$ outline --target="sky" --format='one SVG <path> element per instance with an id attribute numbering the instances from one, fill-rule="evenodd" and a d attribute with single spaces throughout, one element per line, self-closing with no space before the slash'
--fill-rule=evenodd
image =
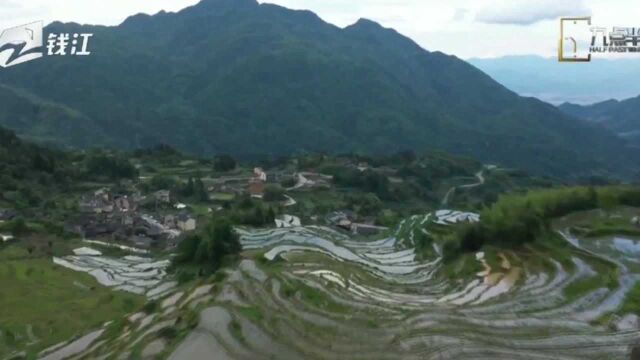
<path id="1" fill-rule="evenodd" d="M 564 16 L 591 16 L 594 24 L 608 27 L 617 26 L 640 27 L 640 6 L 629 6 L 634 1 L 626 0 L 400 0 L 269 0 L 268 2 L 291 8 L 312 10 L 326 21 L 342 27 L 352 24 L 360 18 L 367 18 L 392 28 L 411 38 L 427 50 L 437 50 L 463 58 L 488 58 L 509 55 L 538 55 L 548 57 L 556 55 L 559 32 L 558 18 Z M 161 10 L 174 12 L 198 2 L 198 0 L 0 0 L 0 29 L 7 28 L 39 20 L 48 23 L 55 20 L 70 21 L 87 24 L 117 25 L 129 16 L 140 12 L 154 14 Z"/>

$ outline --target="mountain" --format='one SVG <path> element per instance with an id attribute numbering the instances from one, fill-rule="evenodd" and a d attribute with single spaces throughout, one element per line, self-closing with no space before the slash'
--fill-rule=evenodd
<path id="1" fill-rule="evenodd" d="M 24 141 L 16 136 L 14 132 L 0 127 L 0 210 L 6 207 L 14 209 L 19 209 L 34 206 L 40 202 L 43 194 L 50 194 L 54 189 L 58 190 L 67 184 L 72 172 L 69 157 L 66 153 L 41 147 Z"/>
<path id="2" fill-rule="evenodd" d="M 276 155 L 303 152 L 350 152 L 385 153 L 407 149 L 422 150 L 437 149 L 476 158 L 482 161 L 522 168 L 538 174 L 571 177 L 595 172 L 628 176 L 639 163 L 617 136 L 563 114 L 557 108 L 535 99 L 518 96 L 476 68 L 455 57 L 425 50 L 395 31 L 364 19 L 344 29 L 328 24 L 310 11 L 296 11 L 251 0 L 206 0 L 176 13 L 138 14 L 113 27 L 52 23 L 45 32 L 62 33 L 93 33 L 90 56 L 51 56 L 0 71 L 0 82 L 80 114 L 94 134 L 61 136 L 52 129 L 47 134 L 63 143 L 78 145 L 84 140 L 95 146 L 112 146 L 129 149 L 165 143 L 195 154 L 230 153 L 237 156 Z M 18 113 L 0 116 L 0 124 L 14 128 L 11 118 L 22 114 Z M 42 137 L 23 127 L 23 135 Z M 67 120 L 56 120 L 64 128 Z"/>
<path id="3" fill-rule="evenodd" d="M 613 98 L 621 100 L 640 94 L 640 83 L 634 80 L 640 76 L 640 62 L 637 58 L 619 59 L 594 59 L 588 63 L 559 63 L 556 58 L 546 58 L 538 56 L 506 56 L 498 58 L 476 59 L 468 59 L 470 63 L 486 73 L 507 87 L 524 96 L 532 96 L 554 104 L 569 102 L 581 104 L 590 104 Z"/>
<path id="4" fill-rule="evenodd" d="M 77 147 L 89 147 L 94 143 L 96 138 L 103 138 L 98 125 L 90 118 L 62 104 L 43 100 L 32 94 L 0 84 L 0 118 L 3 126 L 13 129 L 18 135 L 41 143 L 62 144 Z"/>
<path id="5" fill-rule="evenodd" d="M 587 121 L 598 124 L 618 134 L 619 136 L 627 139 L 640 148 L 640 96 L 639 96 L 622 101 L 614 100 L 610 100 L 586 106 L 579 105 L 568 103 L 561 104 L 559 107 L 562 111 L 568 114 Z"/>

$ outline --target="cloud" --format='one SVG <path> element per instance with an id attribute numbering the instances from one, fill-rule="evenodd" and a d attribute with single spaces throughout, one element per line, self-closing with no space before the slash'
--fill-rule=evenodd
<path id="1" fill-rule="evenodd" d="M 42 21 L 41 14 L 48 11 L 48 6 L 44 4 L 27 3 L 15 0 L 0 0 L 1 1 L 5 1 L 0 8 L 0 24 L 1 28 L 5 28 L 24 24 L 25 23 L 40 20 Z"/>
<path id="2" fill-rule="evenodd" d="M 563 16 L 583 16 L 591 14 L 591 10 L 585 6 L 582 0 L 527 0 L 523 1 L 501 0 L 491 5 L 484 7 L 477 11 L 475 18 L 476 21 L 490 24 L 505 24 L 528 25 L 545 20 L 553 20 Z"/>
<path id="3" fill-rule="evenodd" d="M 469 10 L 461 8 L 457 8 L 452 18 L 453 21 L 464 21 L 469 13 Z"/>

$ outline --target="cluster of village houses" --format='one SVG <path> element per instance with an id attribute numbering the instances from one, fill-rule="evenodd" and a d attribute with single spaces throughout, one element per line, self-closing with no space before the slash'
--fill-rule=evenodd
<path id="1" fill-rule="evenodd" d="M 86 239 L 97 239 L 111 241 L 127 242 L 136 247 L 142 248 L 159 247 L 175 247 L 183 233 L 195 230 L 197 226 L 197 219 L 193 214 L 189 213 L 185 204 L 173 202 L 170 190 L 160 190 L 146 196 L 139 193 L 127 194 L 116 193 L 106 188 L 83 195 L 78 203 L 79 215 L 66 224 L 66 230 L 79 234 Z M 266 182 L 276 180 L 269 179 L 263 169 L 255 168 L 252 177 L 226 177 L 214 180 L 213 184 L 208 190 L 217 192 L 237 194 L 247 193 L 256 198 L 262 198 Z M 141 208 L 144 203 L 146 211 Z"/>
<path id="2" fill-rule="evenodd" d="M 66 223 L 66 230 L 77 233 L 87 239 L 96 239 L 128 242 L 137 247 L 143 248 L 158 247 L 174 247 L 184 232 L 196 230 L 197 218 L 188 212 L 186 204 L 173 204 L 170 190 L 163 190 L 144 196 L 139 193 L 127 194 L 120 194 L 107 189 L 101 189 L 85 195 L 79 201 L 79 215 Z M 255 168 L 250 176 L 227 176 L 214 179 L 207 190 L 212 193 L 237 195 L 248 194 L 254 198 L 261 199 L 264 195 L 266 184 L 280 182 L 287 177 L 293 180 L 294 185 L 286 190 L 291 191 L 301 191 L 331 187 L 332 176 L 310 172 L 302 172 L 291 175 L 279 173 L 268 174 L 261 168 Z M 325 218 L 326 223 L 336 229 L 359 235 L 373 235 L 386 231 L 387 227 L 375 226 L 375 218 L 358 218 L 355 213 L 349 210 L 341 210 L 329 213 Z M 301 226 L 300 218 L 292 215 L 284 215 L 275 220 L 276 227 L 290 227 Z M 0 209 L 0 222 L 8 221 L 16 217 L 16 211 Z M 631 219 L 631 223 L 640 227 L 640 217 L 636 216 Z M 288 201 L 284 206 L 295 204 L 295 200 L 287 195 Z M 12 239 L 11 235 L 0 235 L 3 242 Z M 368 164 L 357 164 L 361 171 L 368 168 Z M 156 209 L 145 212 L 140 208 L 143 203 L 146 209 Z"/>
<path id="3" fill-rule="evenodd" d="M 88 239 L 97 239 L 113 241 L 128 242 L 134 246 L 142 248 L 159 247 L 175 247 L 182 233 L 195 230 L 197 225 L 196 217 L 187 211 L 187 206 L 179 203 L 173 204 L 170 190 L 161 190 L 146 196 L 139 193 L 129 194 L 117 194 L 108 189 L 101 189 L 85 195 L 79 200 L 79 215 L 67 223 L 67 230 L 77 233 Z M 221 193 L 246 194 L 258 199 L 263 197 L 266 183 L 280 181 L 283 176 L 269 175 L 260 168 L 255 168 L 250 177 L 224 177 L 214 180 L 208 191 Z M 373 219 L 363 219 L 358 223 L 353 212 L 346 210 L 329 214 L 326 219 L 330 226 L 356 234 L 367 235 L 376 234 L 387 229 L 374 224 Z M 331 176 L 307 172 L 295 174 L 293 178 L 295 184 L 290 190 L 302 191 L 320 187 L 330 187 Z M 276 220 L 276 227 L 300 226 L 300 219 L 288 214 Z M 152 216 L 148 211 L 142 211 L 141 204 L 147 204 L 146 209 L 155 209 Z"/>
<path id="4" fill-rule="evenodd" d="M 79 201 L 79 215 L 67 223 L 67 230 L 77 233 L 88 239 L 99 239 L 129 242 L 137 247 L 146 248 L 154 246 L 175 246 L 180 236 L 183 232 L 195 230 L 197 225 L 196 217 L 186 211 L 185 206 L 180 204 L 172 205 L 170 192 L 166 190 L 159 191 L 145 197 L 139 194 L 116 194 L 107 189 L 101 189 L 85 195 Z M 139 206 L 144 203 L 151 204 L 151 208 L 173 209 L 170 211 L 164 210 L 163 213 L 156 211 L 154 216 L 142 211 Z"/>

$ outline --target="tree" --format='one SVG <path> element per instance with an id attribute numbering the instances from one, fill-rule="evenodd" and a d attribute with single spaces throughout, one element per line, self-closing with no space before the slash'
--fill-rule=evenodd
<path id="1" fill-rule="evenodd" d="M 184 238 L 179 244 L 177 250 L 177 254 L 173 261 L 174 261 L 174 264 L 183 264 L 191 262 L 195 259 L 201 239 L 200 235 L 196 234 L 192 234 Z"/>
<path id="2" fill-rule="evenodd" d="M 269 207 L 267 211 L 266 218 L 265 220 L 267 224 L 272 223 L 270 224 L 274 223 L 276 215 L 274 209 L 271 207 Z"/>
<path id="3" fill-rule="evenodd" d="M 357 212 L 361 215 L 368 216 L 377 214 L 382 208 L 382 202 L 375 194 L 371 193 L 367 193 L 365 194 L 355 194 L 349 195 L 347 200 L 350 208 Z"/>
<path id="4" fill-rule="evenodd" d="M 241 246 L 239 240 L 239 236 L 236 234 L 230 221 L 223 218 L 214 221 L 208 224 L 201 233 L 191 235 L 185 238 L 178 246 L 178 253 L 172 263 L 177 266 L 191 264 L 202 265 L 202 270 L 206 273 L 210 273 L 214 272 L 222 265 L 224 258 L 235 255 L 241 251 Z"/>
<path id="5" fill-rule="evenodd" d="M 87 176 L 91 178 L 100 177 L 106 177 L 113 180 L 124 178 L 133 178 L 137 176 L 137 170 L 126 158 L 120 155 L 115 156 L 98 151 L 87 156 L 86 163 L 86 168 Z"/>
<path id="6" fill-rule="evenodd" d="M 5 230 L 10 232 L 14 236 L 21 236 L 26 234 L 30 231 L 24 219 L 20 217 L 7 222 L 1 227 Z"/>
<path id="7" fill-rule="evenodd" d="M 214 158 L 214 168 L 216 171 L 225 172 L 233 170 L 236 166 L 236 162 L 234 158 L 229 155 L 223 154 L 224 155 L 219 155 Z"/>
<path id="8" fill-rule="evenodd" d="M 187 182 L 182 188 L 180 192 L 181 192 L 181 195 L 188 198 L 188 197 L 192 197 L 194 193 L 194 181 L 192 177 L 189 177 L 188 181 Z"/>
<path id="9" fill-rule="evenodd" d="M 176 181 L 172 178 L 168 176 L 164 175 L 154 175 L 149 182 L 149 190 L 153 191 L 160 190 L 165 190 L 170 189 L 176 186 Z"/>
<path id="10" fill-rule="evenodd" d="M 197 178 L 195 181 L 194 186 L 194 194 L 193 194 L 196 199 L 200 201 L 205 201 L 209 200 L 209 196 L 204 184 L 201 178 Z"/>
<path id="11" fill-rule="evenodd" d="M 284 200 L 284 191 L 280 186 L 274 185 L 267 185 L 264 191 L 263 200 L 271 202 L 274 201 L 280 201 Z"/>

